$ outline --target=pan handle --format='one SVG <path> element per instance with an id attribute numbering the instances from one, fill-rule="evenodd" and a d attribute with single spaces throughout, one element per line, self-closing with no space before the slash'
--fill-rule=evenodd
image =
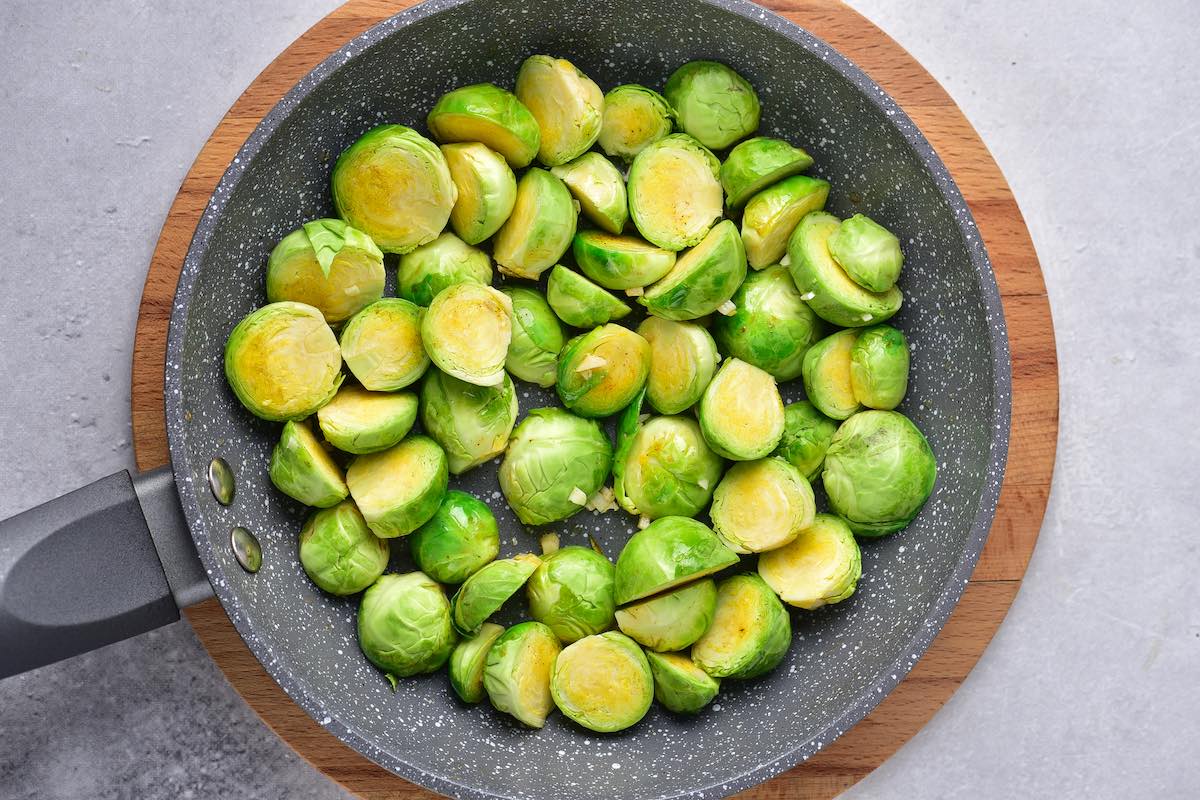
<path id="1" fill-rule="evenodd" d="M 124 470 L 0 522 L 0 679 L 137 635 L 179 619 L 179 609 L 213 594 L 189 536 L 169 467 L 134 477 Z"/>

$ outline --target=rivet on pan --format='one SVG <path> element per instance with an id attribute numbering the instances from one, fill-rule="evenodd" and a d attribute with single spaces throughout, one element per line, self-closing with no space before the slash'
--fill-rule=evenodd
<path id="1" fill-rule="evenodd" d="M 213 459 L 210 463 L 207 476 L 210 489 L 216 500 L 223 505 L 230 505 L 234 498 L 236 487 L 233 473 L 227 462 L 223 459 L 218 457 Z"/>
<path id="2" fill-rule="evenodd" d="M 261 546 L 254 534 L 244 527 L 239 526 L 232 528 L 230 536 L 231 547 L 239 564 L 249 573 L 255 573 L 260 569 L 262 562 L 262 553 Z"/>

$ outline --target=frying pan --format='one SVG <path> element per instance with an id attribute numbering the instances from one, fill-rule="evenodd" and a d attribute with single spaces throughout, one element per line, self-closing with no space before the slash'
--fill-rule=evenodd
<path id="1" fill-rule="evenodd" d="M 221 179 L 195 232 L 179 281 L 170 326 L 164 393 L 173 467 L 138 476 L 118 473 L 0 524 L 0 676 L 12 674 L 175 621 L 179 608 L 215 593 L 245 641 L 275 680 L 322 726 L 373 761 L 429 789 L 462 797 L 629 798 L 722 796 L 757 783 L 807 758 L 866 715 L 913 666 L 956 604 L 987 536 L 1002 480 L 1009 431 L 1010 369 L 1003 313 L 988 259 L 970 213 L 944 166 L 905 113 L 857 67 L 800 28 L 751 3 L 734 0 L 434 0 L 403 12 L 352 40 L 301 80 L 261 122 Z M 939 480 L 930 502 L 905 532 L 863 544 L 863 581 L 851 600 L 816 612 L 794 613 L 795 639 L 783 666 L 755 682 L 726 682 L 716 702 L 697 718 L 681 718 L 655 707 L 641 724 L 622 734 L 598 737 L 554 714 L 543 731 L 529 731 L 485 707 L 458 704 L 440 674 L 401 681 L 395 692 L 359 652 L 354 631 L 356 600 L 326 597 L 307 580 L 296 557 L 296 536 L 306 511 L 271 488 L 265 468 L 279 428 L 245 413 L 224 384 L 222 346 L 234 324 L 263 300 L 264 261 L 275 241 L 310 218 L 332 215 L 327 181 L 334 158 L 362 132 L 384 121 L 424 128 L 424 115 L 441 93 L 479 80 L 509 83 L 523 57 L 540 52 L 566 55 L 606 89 L 624 81 L 659 86 L 674 67 L 693 58 L 714 58 L 731 64 L 757 87 L 764 103 L 760 133 L 799 142 L 817 159 L 811 172 L 833 182 L 828 208 L 842 217 L 862 210 L 897 233 L 906 247 L 905 305 L 897 320 L 914 346 L 910 390 L 902 409 L 926 434 L 939 459 Z M 537 541 L 500 500 L 494 462 L 452 482 L 490 503 L 502 528 L 502 555 L 535 549 Z M 612 556 L 633 531 L 627 514 L 579 515 L 555 528 L 565 543 L 580 543 L 591 533 Z M 230 530 L 243 525 L 262 542 L 262 568 L 255 575 L 241 569 L 230 547 Z M 236 497 L 228 507 L 215 501 L 205 476 L 214 457 L 225 458 L 237 479 Z M 551 393 L 521 385 L 520 411 L 557 403 Z M 392 570 L 412 570 L 403 545 L 393 548 Z M 799 398 L 799 387 L 786 384 L 785 402 Z M 516 621 L 521 609 L 510 608 L 501 621 Z"/>

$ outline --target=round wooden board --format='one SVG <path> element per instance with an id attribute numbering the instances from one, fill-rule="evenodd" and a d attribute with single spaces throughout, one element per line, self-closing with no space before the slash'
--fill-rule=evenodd
<path id="1" fill-rule="evenodd" d="M 1000 288 L 1010 335 L 1013 365 L 1012 433 L 1006 478 L 991 535 L 962 600 L 935 641 L 907 678 L 866 719 L 806 763 L 740 795 L 745 798 L 831 798 L 863 778 L 916 733 L 957 689 L 985 649 L 1015 596 L 1037 538 L 1048 497 L 1055 454 L 1058 419 L 1057 365 L 1051 316 L 1037 256 L 1010 189 L 982 141 L 945 91 L 911 56 L 873 24 L 837 0 L 768 0 L 764 5 L 814 33 L 854 61 L 891 94 L 919 126 L 949 168 L 971 208 L 987 246 Z M 410 0 L 350 0 L 293 43 L 251 84 L 214 131 L 186 177 L 169 212 L 150 265 L 140 309 L 132 371 L 132 419 L 138 468 L 148 470 L 168 462 L 162 386 L 167 330 L 176 283 L 193 231 L 221 174 L 260 119 L 296 81 L 338 47 L 372 25 L 415 3 Z M 186 611 L 192 626 L 230 682 L 267 724 L 314 766 L 358 796 L 369 800 L 427 798 L 434 795 L 392 775 L 341 743 L 302 712 L 269 677 L 239 637 L 216 600 L 209 600 Z"/>

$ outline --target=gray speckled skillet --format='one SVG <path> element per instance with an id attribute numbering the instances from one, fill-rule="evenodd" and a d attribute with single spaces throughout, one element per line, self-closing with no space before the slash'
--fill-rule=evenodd
<path id="1" fill-rule="evenodd" d="M 585 798 L 717 797 L 745 788 L 805 760 L 867 714 L 911 669 L 956 604 L 988 534 L 1002 479 L 1009 430 L 1010 364 L 998 291 L 971 215 L 940 160 L 903 111 L 859 69 L 803 29 L 742 0 L 586 0 L 433 0 L 390 18 L 352 41 L 311 72 L 265 117 L 224 175 L 196 231 L 180 278 L 170 328 L 166 382 L 167 417 L 178 498 L 208 580 L 243 638 L 276 681 L 321 725 L 372 760 L 416 783 L 456 797 Z M 805 146 L 817 161 L 811 172 L 833 182 L 829 209 L 842 216 L 863 210 L 897 233 L 906 247 L 905 305 L 897 319 L 913 346 L 912 381 L 902 410 L 926 431 L 941 471 L 933 498 L 906 532 L 863 545 L 863 581 L 851 600 L 815 613 L 794 613 L 795 639 L 784 665 L 758 681 L 725 684 L 715 704 L 696 718 L 680 718 L 655 707 L 641 724 L 622 734 L 600 737 L 553 715 L 543 731 L 526 730 L 485 706 L 467 707 L 452 698 L 444 673 L 402 681 L 396 691 L 359 653 L 354 628 L 356 600 L 324 596 L 308 581 L 296 559 L 295 538 L 306 511 L 271 488 L 265 470 L 278 427 L 253 418 L 238 405 L 222 379 L 222 346 L 233 324 L 261 303 L 265 256 L 280 237 L 310 218 L 331 215 L 328 175 L 337 154 L 370 126 L 394 121 L 424 130 L 424 115 L 441 93 L 464 84 L 488 80 L 509 85 L 523 57 L 542 52 L 567 56 L 605 88 L 629 81 L 659 87 L 673 68 L 690 59 L 713 58 L 729 63 L 758 87 L 763 106 L 761 131 Z M 74 645 L 0 663 L 9 673 L 159 624 L 180 604 L 204 594 L 169 538 L 169 481 L 137 479 L 135 489 L 167 578 L 166 603 L 152 597 L 109 626 L 109 635 L 85 632 Z M 493 463 L 451 482 L 489 502 L 502 524 L 502 555 L 537 549 L 537 538 L 518 523 L 499 495 Z M 582 543 L 591 532 L 613 556 L 632 532 L 632 518 L 615 511 L 598 517 L 585 513 L 555 527 L 565 543 Z M 239 524 L 256 531 L 264 549 L 262 571 L 249 575 L 239 567 L 229 547 L 229 530 Z M 237 499 L 228 507 L 216 503 L 204 478 L 212 457 L 224 456 L 238 477 Z M 2 524 L 10 542 L 38 525 L 74 529 L 82 511 L 55 517 L 40 508 Z M 521 384 L 521 411 L 556 402 L 551 393 Z M 0 637 L 11 636 L 16 613 L 0 604 Z M 114 578 L 88 596 L 102 607 L 121 579 Z M 0 557 L 0 588 L 23 587 Z M 101 558 L 96 570 L 132 571 L 123 561 Z M 392 569 L 411 569 L 404 546 L 397 546 Z M 503 621 L 516 621 L 524 604 L 512 602 Z M 800 387 L 788 384 L 784 400 L 798 399 Z"/>

